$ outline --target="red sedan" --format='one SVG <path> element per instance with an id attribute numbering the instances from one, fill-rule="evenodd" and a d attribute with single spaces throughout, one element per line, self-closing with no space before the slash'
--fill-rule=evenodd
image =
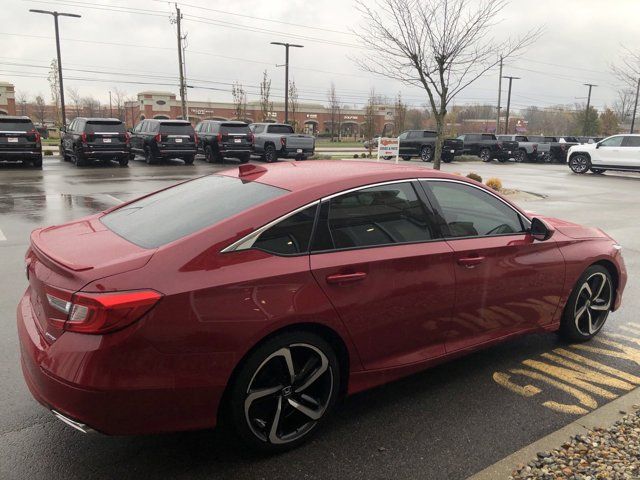
<path id="1" fill-rule="evenodd" d="M 312 435 L 341 396 L 379 385 L 468 352 L 529 332 L 558 331 L 569 341 L 587 341 L 601 330 L 609 313 L 619 307 L 627 276 L 619 245 L 602 231 L 555 219 L 533 217 L 483 185 L 461 177 L 421 168 L 374 163 L 321 161 L 260 166 L 249 165 L 188 181 L 78 221 L 35 230 L 25 259 L 29 286 L 17 309 L 24 376 L 33 396 L 67 424 L 85 432 L 92 429 L 108 434 L 136 434 L 214 427 L 223 416 L 246 443 L 270 451 L 291 448 Z"/>

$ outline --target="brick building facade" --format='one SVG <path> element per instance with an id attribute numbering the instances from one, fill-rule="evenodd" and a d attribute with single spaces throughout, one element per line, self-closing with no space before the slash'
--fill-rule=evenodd
<path id="1" fill-rule="evenodd" d="M 16 115 L 15 92 L 14 85 L 10 83 L 6 82 L 0 82 L 0 115 Z"/>

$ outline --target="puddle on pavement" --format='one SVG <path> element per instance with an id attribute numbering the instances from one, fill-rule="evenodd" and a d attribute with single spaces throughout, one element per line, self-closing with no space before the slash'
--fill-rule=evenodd
<path id="1" fill-rule="evenodd" d="M 7 196 L 0 196 L 0 213 L 5 221 L 13 219 L 17 221 L 26 219 L 36 223 L 52 224 L 75 219 L 101 211 L 121 203 L 118 199 L 108 194 L 86 195 L 54 194 L 46 195 Z"/>

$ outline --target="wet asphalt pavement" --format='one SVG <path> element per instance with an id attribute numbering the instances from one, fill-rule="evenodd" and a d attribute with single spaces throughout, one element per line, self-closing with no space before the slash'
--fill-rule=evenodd
<path id="1" fill-rule="evenodd" d="M 562 346 L 555 334 L 528 336 L 468 356 L 406 379 L 345 399 L 324 429 L 310 443 L 294 451 L 273 457 L 256 456 L 229 442 L 220 432 L 195 432 L 139 437 L 86 436 L 63 425 L 32 399 L 21 377 L 14 310 L 26 286 L 23 261 L 30 231 L 36 227 L 68 221 L 190 177 L 237 165 L 230 161 L 221 168 L 196 160 L 195 166 L 186 166 L 177 161 L 152 167 L 135 160 L 127 169 L 116 166 L 77 168 L 54 157 L 45 157 L 43 171 L 0 165 L 0 433 L 0 479 L 48 477 L 69 479 L 184 478 L 392 478 L 463 479 L 539 438 L 579 418 L 548 407 L 548 400 L 568 404 L 577 403 L 572 394 L 535 381 L 512 377 L 514 384 L 537 384 L 539 393 L 528 397 L 496 383 L 493 374 L 520 367 L 522 362 Z M 474 170 L 485 178 L 498 176 L 505 186 L 546 196 L 521 202 L 526 209 L 602 228 L 623 244 L 629 279 L 623 308 L 610 316 L 602 337 L 626 346 L 625 355 L 609 355 L 603 350 L 612 346 L 591 342 L 602 351 L 574 351 L 588 358 L 624 372 L 640 375 L 640 323 L 635 318 L 640 305 L 640 289 L 636 281 L 640 265 L 640 175 L 608 173 L 603 176 L 571 174 L 566 166 L 525 164 L 483 164 L 474 162 L 445 165 L 446 171 L 466 173 Z M 589 391 L 600 407 L 611 399 Z M 604 386 L 616 397 L 626 391 Z"/>

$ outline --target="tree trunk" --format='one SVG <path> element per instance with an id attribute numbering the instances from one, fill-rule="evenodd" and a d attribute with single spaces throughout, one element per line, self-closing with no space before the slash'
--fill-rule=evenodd
<path id="1" fill-rule="evenodd" d="M 436 136 L 435 150 L 433 156 L 433 168 L 440 171 L 442 149 L 444 141 L 444 115 L 440 113 L 436 113 L 435 115 L 437 138 Z"/>

